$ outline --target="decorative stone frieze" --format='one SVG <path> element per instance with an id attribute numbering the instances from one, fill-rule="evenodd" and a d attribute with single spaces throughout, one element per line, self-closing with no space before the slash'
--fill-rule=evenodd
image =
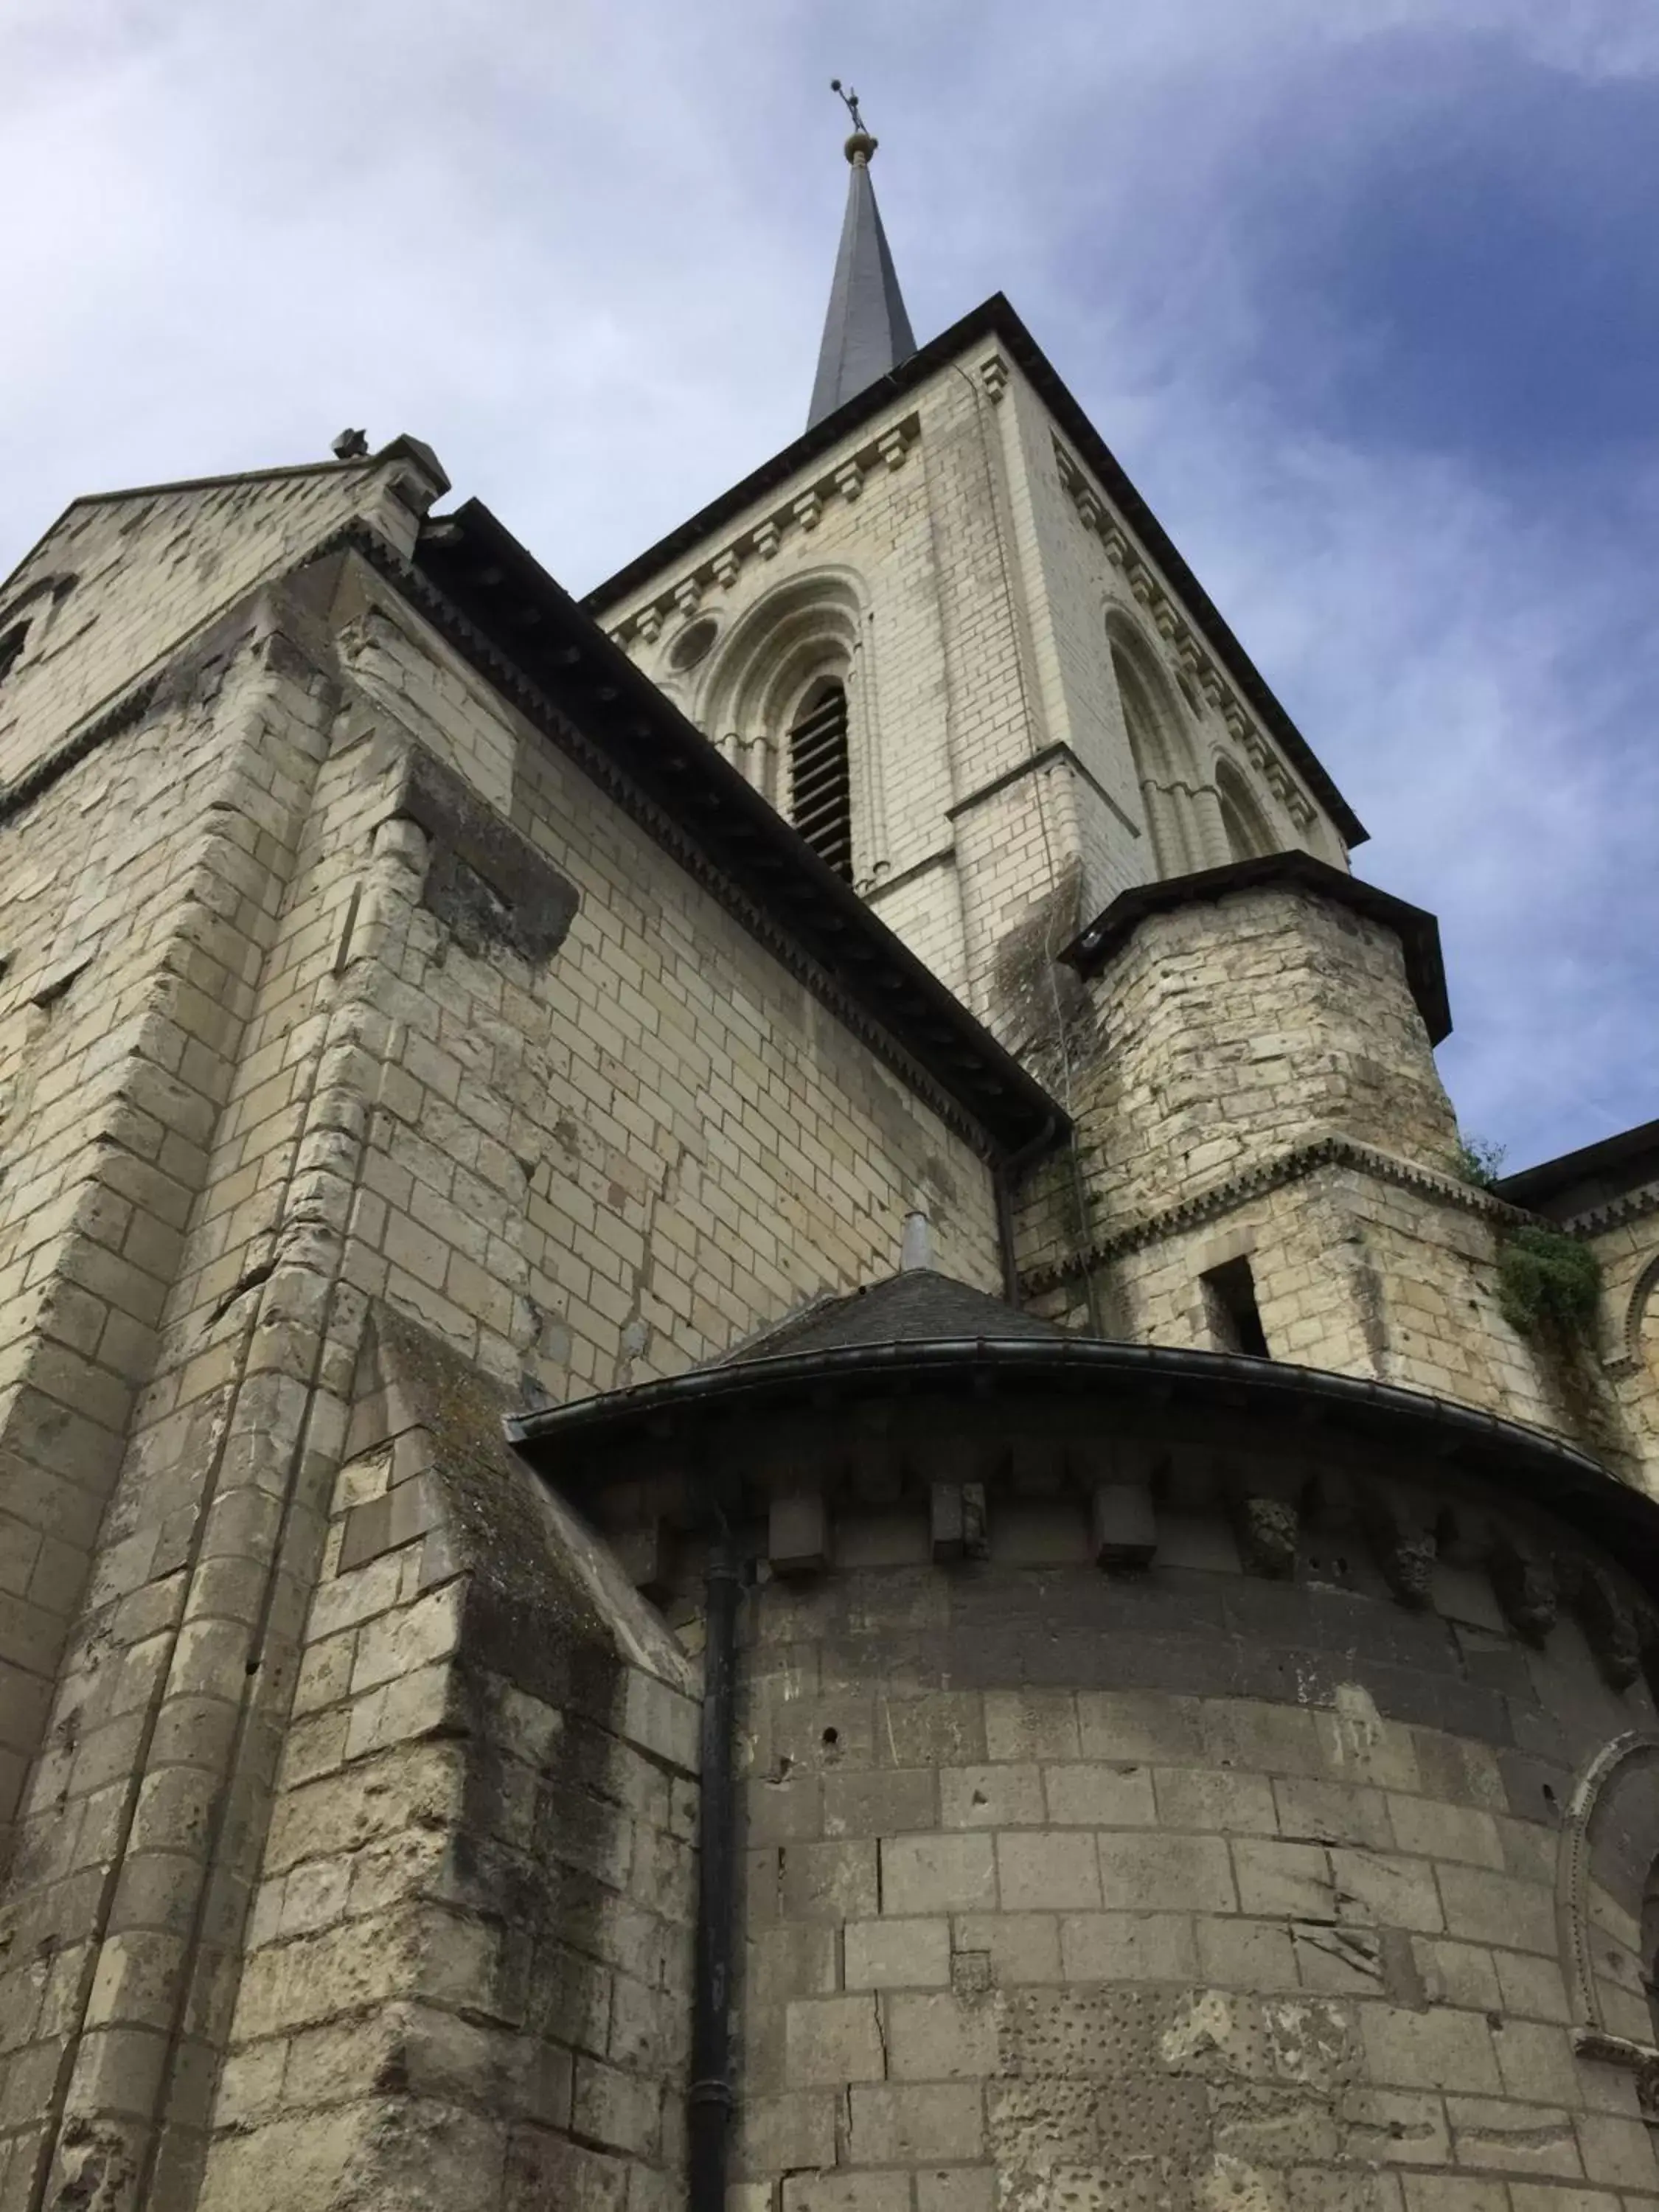
<path id="1" fill-rule="evenodd" d="M 692 613 L 707 588 L 732 589 L 740 574 L 744 560 L 751 553 L 763 560 L 775 559 L 791 532 L 811 532 L 817 528 L 831 501 L 856 501 L 863 494 L 871 474 L 878 469 L 890 472 L 902 468 L 921 433 L 920 416 L 912 414 L 842 459 L 791 496 L 790 500 L 735 538 L 703 556 L 690 574 L 665 583 L 645 605 L 636 610 L 620 624 L 616 634 L 623 643 L 636 635 L 648 643 L 657 637 L 671 609 Z"/>

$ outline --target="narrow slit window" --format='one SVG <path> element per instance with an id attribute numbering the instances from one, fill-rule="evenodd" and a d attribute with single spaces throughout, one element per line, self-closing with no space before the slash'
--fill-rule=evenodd
<path id="1" fill-rule="evenodd" d="M 830 680 L 814 688 L 788 734 L 789 810 L 793 826 L 826 863 L 849 881 L 852 877 L 851 793 L 847 693 L 841 682 Z"/>
<path id="2" fill-rule="evenodd" d="M 28 625 L 24 622 L 0 634 L 0 681 L 3 681 L 21 656 L 27 637 Z"/>
<path id="3" fill-rule="evenodd" d="M 1261 1358 L 1271 1357 L 1260 1314 L 1249 1260 L 1241 1256 L 1205 1273 L 1200 1279 L 1215 1348 Z"/>

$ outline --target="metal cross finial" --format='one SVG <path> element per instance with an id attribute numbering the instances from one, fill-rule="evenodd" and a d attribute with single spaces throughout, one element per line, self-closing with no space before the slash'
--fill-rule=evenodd
<path id="1" fill-rule="evenodd" d="M 855 131 L 865 131 L 866 128 L 860 113 L 859 99 L 855 90 L 849 88 L 844 89 L 841 79 L 833 79 L 830 88 L 839 95 L 848 110 Z"/>

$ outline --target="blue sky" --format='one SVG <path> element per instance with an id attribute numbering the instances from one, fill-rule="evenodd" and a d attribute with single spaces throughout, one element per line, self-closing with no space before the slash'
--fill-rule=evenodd
<path id="1" fill-rule="evenodd" d="M 914 323 L 924 338 L 996 288 L 1007 291 L 1373 831 L 1359 872 L 1440 914 L 1457 1026 L 1441 1064 L 1467 1127 L 1506 1144 L 1516 1167 L 1659 1114 L 1659 638 L 1653 616 L 1658 495 L 1659 14 L 1619 0 L 1024 0 L 1020 9 L 940 0 L 705 0 L 694 10 L 665 0 L 286 0 L 234 9 L 195 0 L 11 0 L 0 21 L 0 187 L 11 210 L 0 387 L 0 565 L 79 490 L 319 456 L 343 423 L 416 433 L 575 589 L 592 582 L 797 433 L 803 419 L 845 182 L 831 74 L 856 82 L 883 143 L 876 179 Z"/>

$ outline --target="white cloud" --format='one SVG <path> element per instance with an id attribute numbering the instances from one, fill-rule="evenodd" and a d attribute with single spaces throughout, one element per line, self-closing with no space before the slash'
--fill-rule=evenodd
<path id="1" fill-rule="evenodd" d="M 998 286 L 1009 291 L 1376 832 L 1364 871 L 1443 913 L 1460 1033 L 1445 1060 L 1469 1120 L 1530 1156 L 1588 1139 L 1659 1106 L 1650 849 L 1659 795 L 1647 732 L 1656 657 L 1627 541 L 1639 485 L 1595 511 L 1579 486 L 1527 507 L 1458 451 L 1431 459 L 1312 434 L 1261 364 L 1273 304 L 1230 216 L 1237 179 L 1278 162 L 1290 131 L 1334 169 L 1365 125 L 1365 59 L 1405 33 L 1489 41 L 1584 82 L 1659 75 L 1659 21 L 1622 0 L 1127 0 L 1109 9 L 1035 0 L 1012 10 L 980 0 L 704 2 L 283 0 L 15 0 L 0 21 L 0 188 L 12 210 L 6 283 L 11 344 L 0 361 L 0 550 L 20 551 L 76 490 L 320 455 L 343 423 L 416 433 L 574 588 L 605 573 L 795 434 L 804 412 L 842 189 L 831 74 L 858 82 L 884 145 L 876 173 L 915 323 L 925 336 Z M 1334 323 L 1322 345 L 1370 343 Z"/>

